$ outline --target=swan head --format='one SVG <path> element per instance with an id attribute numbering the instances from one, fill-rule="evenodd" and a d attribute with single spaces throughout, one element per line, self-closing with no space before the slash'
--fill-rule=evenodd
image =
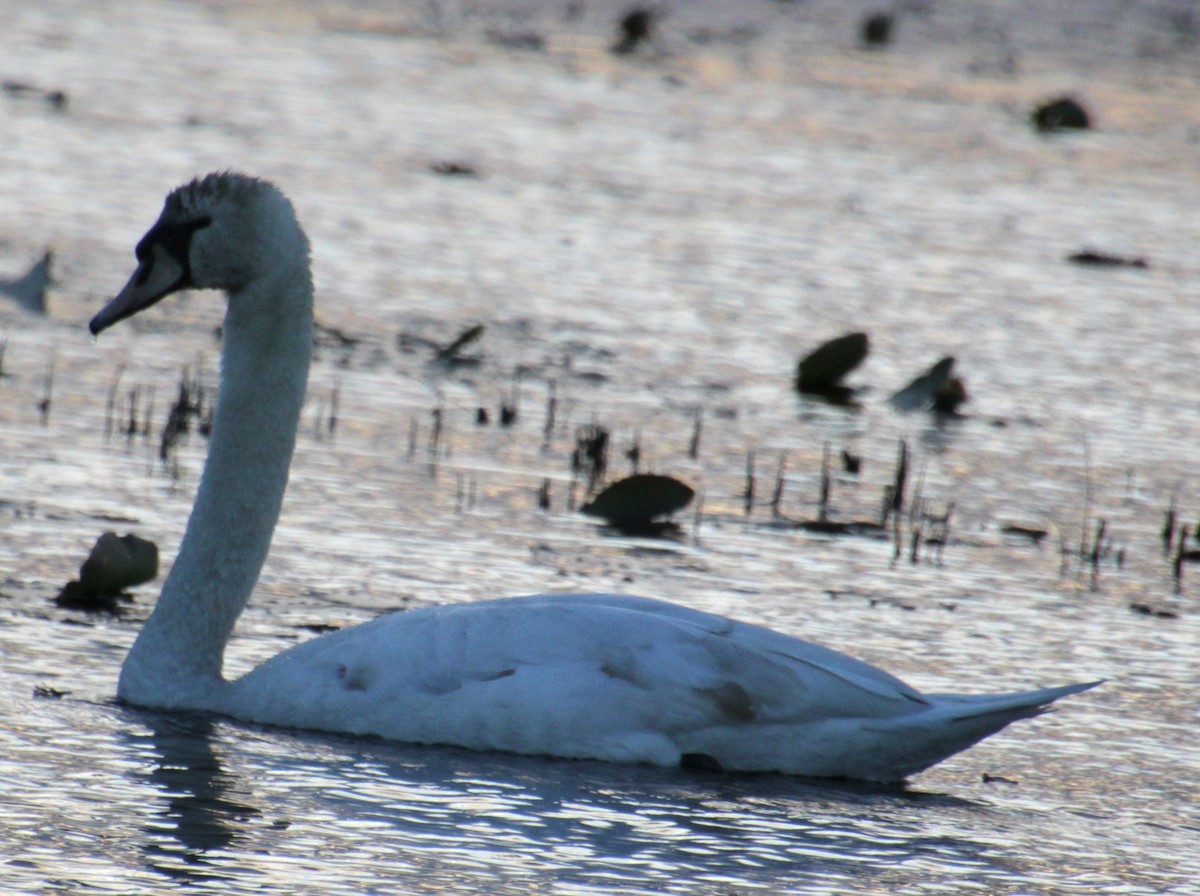
<path id="1" fill-rule="evenodd" d="M 276 187 L 261 179 L 225 171 L 197 179 L 169 193 L 158 220 L 136 245 L 137 268 L 125 287 L 88 324 L 93 336 L 114 324 L 141 311 L 174 292 L 186 289 L 220 289 L 234 296 L 260 278 L 269 276 L 289 249 L 298 250 L 307 266 L 307 245 L 290 203 Z"/>

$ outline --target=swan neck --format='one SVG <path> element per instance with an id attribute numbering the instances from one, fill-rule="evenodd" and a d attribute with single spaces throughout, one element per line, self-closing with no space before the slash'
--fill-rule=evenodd
<path id="1" fill-rule="evenodd" d="M 205 466 L 183 540 L 155 609 L 127 657 L 118 690 L 119 698 L 134 704 L 176 708 L 219 709 L 224 648 L 258 578 L 281 509 L 306 385 L 312 341 L 312 290 L 306 247 L 302 257 L 270 278 L 229 295 L 223 331 L 220 386 Z"/>

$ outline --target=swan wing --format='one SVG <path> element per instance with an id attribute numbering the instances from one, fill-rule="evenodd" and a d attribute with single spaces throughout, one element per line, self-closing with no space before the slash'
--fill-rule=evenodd
<path id="1" fill-rule="evenodd" d="M 412 742 L 449 743 L 480 749 L 674 764 L 696 744 L 711 743 L 720 731 L 751 739 L 755 725 L 765 730 L 845 718 L 887 718 L 924 708 L 923 699 L 900 681 L 840 654 L 767 630 L 654 600 L 617 595 L 540 596 L 427 608 L 394 614 L 307 642 L 282 653 L 231 685 L 227 712 L 256 721 L 379 736 Z"/>

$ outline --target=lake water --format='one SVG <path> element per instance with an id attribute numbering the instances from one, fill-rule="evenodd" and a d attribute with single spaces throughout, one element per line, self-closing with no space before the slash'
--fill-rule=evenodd
<path id="1" fill-rule="evenodd" d="M 55 279 L 43 317 L 0 297 L 0 891 L 16 893 L 798 893 L 1179 894 L 1200 892 L 1200 751 L 1196 750 L 1200 565 L 1185 563 L 1178 579 L 1160 537 L 1169 506 L 1194 532 L 1200 513 L 1195 437 L 1200 429 L 1200 114 L 1197 16 L 1187 3 L 910 3 L 887 50 L 860 50 L 854 30 L 871 3 L 679 3 L 651 45 L 623 58 L 607 52 L 620 4 L 459 4 L 109 3 L 1 2 L 2 78 L 28 86 L 0 94 L 0 277 L 14 278 L 52 247 Z M 220 300 L 208 294 L 178 297 L 93 342 L 84 323 L 130 273 L 134 247 L 171 188 L 197 174 L 229 167 L 274 179 L 291 195 L 313 242 L 319 321 L 354 341 L 327 332 L 318 347 L 288 499 L 263 579 L 227 655 L 232 675 L 316 631 L 411 606 L 565 588 L 640 592 L 770 625 L 855 654 L 929 690 L 995 690 L 1104 678 L 1110 682 L 892 789 L 499 756 L 328 737 L 130 710 L 112 701 L 120 663 L 157 591 L 146 585 L 116 615 L 61 609 L 52 600 L 104 529 L 137 532 L 174 556 L 205 451 L 194 432 L 163 464 L 158 437 L 183 375 L 215 389 Z M 615 537 L 578 513 L 569 460 L 577 429 L 595 423 L 612 431 L 611 477 L 625 473 L 634 443 L 643 468 L 686 478 L 702 495 L 671 539 Z M 830 511 L 837 520 L 876 518 L 903 439 L 928 513 L 951 513 L 948 539 L 912 558 L 884 538 L 807 535 L 792 523 L 816 516 L 824 446 L 862 456 L 858 475 L 834 471 Z M 799 398 L 790 387 L 797 359 L 824 339 L 862 328 L 873 340 L 852 409 Z M 948 353 L 971 396 L 958 419 L 892 411 L 886 396 Z M 1027 121 L 1034 103 L 1068 90 L 1096 117 L 1088 133 L 1038 136 Z M 477 322 L 486 326 L 472 365 L 436 366 L 427 340 L 443 345 Z M 1085 247 L 1148 260 L 1148 268 L 1078 266 L 1065 259 Z M 516 400 L 516 424 L 496 426 L 500 404 Z M 1103 520 L 1105 534 L 1094 564 L 1082 556 Z M 755 502 L 746 513 L 747 458 L 754 467 Z M 777 516 L 768 505 L 783 469 Z"/>

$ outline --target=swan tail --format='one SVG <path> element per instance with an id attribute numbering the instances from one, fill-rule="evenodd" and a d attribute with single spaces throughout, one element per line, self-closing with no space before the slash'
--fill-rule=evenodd
<path id="1" fill-rule="evenodd" d="M 1037 716 L 1052 710 L 1052 704 L 1062 697 L 1088 690 L 1101 685 L 1103 680 L 1048 688 L 991 695 L 962 695 L 952 694 L 930 695 L 931 702 L 950 710 L 952 720 L 963 722 L 974 720 L 983 721 L 994 715 L 1008 720 L 1004 723 Z"/>
<path id="2" fill-rule="evenodd" d="M 922 771 L 1000 731 L 1015 721 L 1036 717 L 1052 710 L 1052 704 L 1062 697 L 1088 690 L 1104 682 L 1096 681 L 1056 687 L 992 695 L 970 695 L 950 694 L 928 695 L 932 706 L 930 711 L 941 718 L 930 718 L 928 713 L 915 714 L 908 723 L 896 727 L 891 733 L 896 743 L 903 744 L 902 755 L 895 756 L 894 766 L 888 778 L 898 780 Z"/>

